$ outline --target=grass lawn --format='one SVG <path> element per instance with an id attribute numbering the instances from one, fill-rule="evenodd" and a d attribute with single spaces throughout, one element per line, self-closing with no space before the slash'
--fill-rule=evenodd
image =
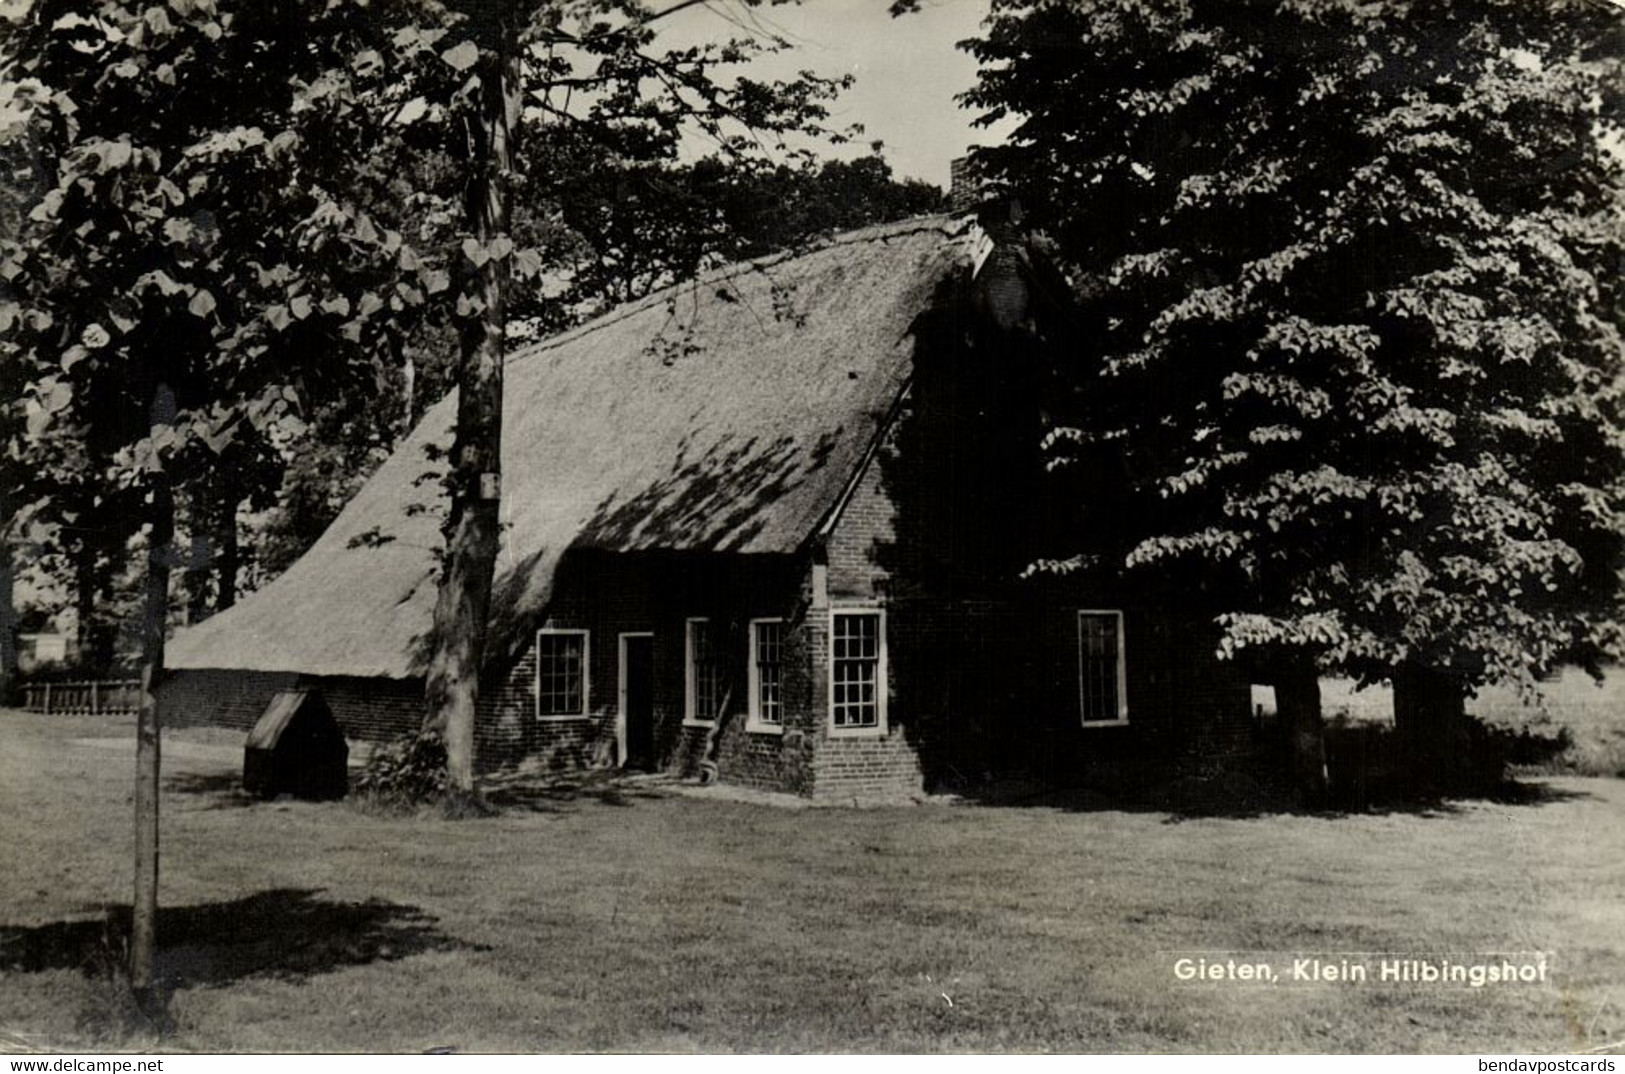
<path id="1" fill-rule="evenodd" d="M 456 822 L 371 816 L 347 804 L 246 803 L 232 791 L 238 764 L 231 744 L 178 732 L 165 743 L 163 971 L 174 980 L 174 1034 L 160 1041 L 110 1028 L 104 907 L 129 900 L 132 760 L 130 721 L 0 713 L 0 1046 L 190 1050 L 1085 1050 L 1438 1051 L 1585 1050 L 1619 1044 L 1625 1033 L 1625 781 L 1570 777 L 1542 779 L 1533 804 L 1458 802 L 1430 812 L 1186 820 L 1161 812 L 937 805 L 860 810 L 791 809 L 627 786 L 535 795 L 491 820 Z M 1219 985 L 1176 982 L 1171 960 L 1182 951 L 1451 953 L 1549 951 L 1549 983 L 1480 989 L 1426 985 Z"/>

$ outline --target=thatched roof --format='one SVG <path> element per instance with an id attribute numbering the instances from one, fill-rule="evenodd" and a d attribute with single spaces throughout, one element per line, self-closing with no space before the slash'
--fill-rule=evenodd
<path id="1" fill-rule="evenodd" d="M 503 532 L 495 601 L 520 622 L 546 605 L 555 568 L 567 548 L 792 553 L 817 529 L 857 470 L 909 376 L 914 318 L 930 307 L 938 284 L 969 261 L 969 238 L 959 223 L 933 218 L 850 233 L 803 254 L 733 266 L 612 312 L 586 326 L 510 355 L 506 365 L 502 505 Z M 179 632 L 169 648 L 168 666 L 399 677 L 421 674 L 436 592 L 433 556 L 441 544 L 442 493 L 427 446 L 449 447 L 455 399 L 437 403 L 310 550 L 279 578 L 207 622 Z"/>

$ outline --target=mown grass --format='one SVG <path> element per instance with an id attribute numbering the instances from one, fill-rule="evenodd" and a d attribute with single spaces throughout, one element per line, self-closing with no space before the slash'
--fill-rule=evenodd
<path id="1" fill-rule="evenodd" d="M 1544 781 L 1529 805 L 1458 801 L 1421 812 L 1188 819 L 1163 812 L 935 805 L 862 810 L 788 809 L 625 785 L 512 796 L 501 816 L 468 822 L 372 815 L 344 803 L 252 803 L 236 794 L 231 747 L 172 736 L 166 759 L 163 938 L 174 1034 L 161 1039 L 106 1016 L 110 994 L 93 954 L 110 943 L 103 907 L 128 903 L 131 773 L 128 723 L 0 714 L 0 1035 L 54 1048 L 145 1047 L 181 1050 L 945 1050 L 1494 1051 L 1591 1049 L 1617 1042 L 1625 1029 L 1619 990 L 1625 968 L 1625 783 L 1568 777 Z M 1175 982 L 1172 955 L 1190 951 L 1551 952 L 1552 983 L 1491 991 L 1417 986 L 1232 988 Z"/>

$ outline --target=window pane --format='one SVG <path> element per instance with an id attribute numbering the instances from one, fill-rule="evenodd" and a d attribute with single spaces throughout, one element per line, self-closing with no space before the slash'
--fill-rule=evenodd
<path id="1" fill-rule="evenodd" d="M 692 719 L 711 720 L 717 718 L 721 697 L 721 671 L 711 622 L 698 620 L 689 622 L 690 681 L 692 693 Z"/>
<path id="2" fill-rule="evenodd" d="M 1114 613 L 1079 613 L 1080 646 L 1080 693 L 1083 721 L 1088 722 L 1115 721 L 1122 719 L 1119 676 L 1119 616 Z"/>
<path id="3" fill-rule="evenodd" d="M 754 624 L 757 719 L 764 723 L 777 724 L 783 722 L 780 701 L 780 690 L 782 679 L 782 623 L 771 622 Z"/>
<path id="4" fill-rule="evenodd" d="M 880 615 L 873 613 L 853 613 L 835 615 L 832 633 L 832 724 L 837 727 L 878 727 L 878 706 L 877 694 Z"/>
<path id="5" fill-rule="evenodd" d="M 581 634 L 541 634 L 538 639 L 538 710 L 541 715 L 580 715 L 584 710 L 585 669 L 584 664 L 585 636 Z"/>

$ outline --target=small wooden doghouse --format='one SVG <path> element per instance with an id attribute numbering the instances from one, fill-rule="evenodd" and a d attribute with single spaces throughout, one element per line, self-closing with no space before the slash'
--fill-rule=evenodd
<path id="1" fill-rule="evenodd" d="M 346 795 L 348 745 L 320 691 L 296 690 L 276 693 L 249 734 L 244 753 L 243 789 L 266 799 L 286 794 L 309 799 L 336 799 Z"/>

